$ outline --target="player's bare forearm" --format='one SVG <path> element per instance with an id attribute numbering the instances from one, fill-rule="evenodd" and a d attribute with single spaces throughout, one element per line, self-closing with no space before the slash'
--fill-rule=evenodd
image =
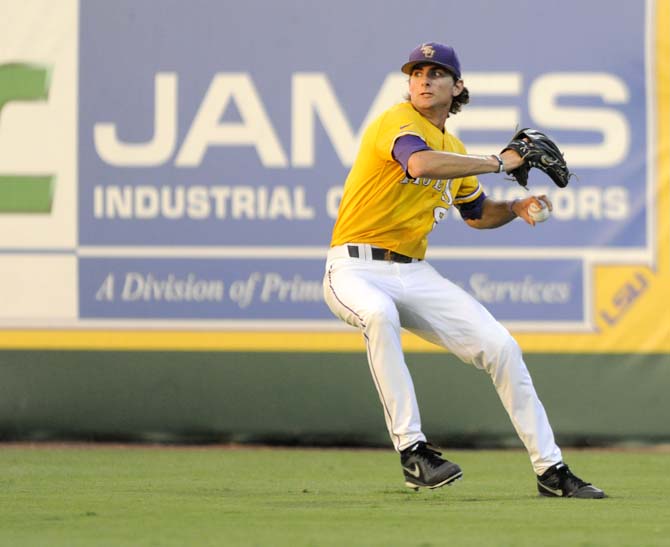
<path id="1" fill-rule="evenodd" d="M 447 179 L 499 172 L 500 165 L 495 156 L 461 154 L 432 150 L 422 150 L 411 154 L 407 165 L 409 174 L 415 178 Z M 507 150 L 501 156 L 504 163 L 504 169 L 508 172 L 521 165 L 523 161 L 515 151 Z"/>
<path id="2" fill-rule="evenodd" d="M 539 205 L 543 202 L 551 212 L 552 205 L 549 199 L 544 195 L 539 195 L 511 201 L 498 201 L 487 197 L 484 201 L 482 208 L 482 216 L 478 219 L 466 219 L 465 221 L 469 226 L 479 229 L 488 229 L 497 228 L 508 223 L 517 217 L 519 217 L 532 226 L 535 226 L 535 221 L 530 215 L 528 209 L 531 203 Z"/>

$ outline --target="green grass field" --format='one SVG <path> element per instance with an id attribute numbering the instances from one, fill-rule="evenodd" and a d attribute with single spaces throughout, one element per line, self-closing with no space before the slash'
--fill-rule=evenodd
<path id="1" fill-rule="evenodd" d="M 566 450 L 563 456 L 577 474 L 605 489 L 611 497 L 603 500 L 548 499 L 537 496 L 528 458 L 523 451 L 450 451 L 444 454 L 464 468 L 464 480 L 439 490 L 416 493 L 403 487 L 398 458 L 391 450 L 343 450 L 200 447 L 0 445 L 0 546 L 113 546 L 134 545 L 161 546 L 480 546 L 670 546 L 670 451 L 588 451 Z"/>

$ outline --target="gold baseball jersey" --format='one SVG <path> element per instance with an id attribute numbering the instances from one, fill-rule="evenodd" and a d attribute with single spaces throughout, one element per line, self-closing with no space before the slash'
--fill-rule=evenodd
<path id="1" fill-rule="evenodd" d="M 441 220 L 452 205 L 459 205 L 475 201 L 483 192 L 476 176 L 444 180 L 437 180 L 424 178 L 412 179 L 405 173 L 400 163 L 393 158 L 393 148 L 398 138 L 407 135 L 415 135 L 424 141 L 431 149 L 466 154 L 465 147 L 461 141 L 447 132 L 442 132 L 413 108 L 409 101 L 393 106 L 376 119 L 365 131 L 357 157 L 345 183 L 344 190 L 332 236 L 331 247 L 348 243 L 366 243 L 416 258 L 424 259 L 427 246 L 427 237 L 437 222 Z"/>

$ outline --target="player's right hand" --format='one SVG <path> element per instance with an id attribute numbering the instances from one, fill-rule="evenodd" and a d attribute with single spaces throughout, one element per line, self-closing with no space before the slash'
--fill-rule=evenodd
<path id="1" fill-rule="evenodd" d="M 546 195 L 542 194 L 543 195 L 532 196 L 522 199 L 515 200 L 512 204 L 511 209 L 517 216 L 532 226 L 536 226 L 536 221 L 531 216 L 528 209 L 533 203 L 540 207 L 546 207 L 550 212 L 553 210 L 553 206 L 550 200 Z"/>

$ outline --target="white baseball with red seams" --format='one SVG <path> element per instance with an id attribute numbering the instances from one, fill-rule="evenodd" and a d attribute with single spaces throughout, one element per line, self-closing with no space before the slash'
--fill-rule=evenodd
<path id="1" fill-rule="evenodd" d="M 535 203 L 531 203 L 528 208 L 528 212 L 530 217 L 536 222 L 543 222 L 547 220 L 550 216 L 550 212 L 545 203 L 539 206 Z"/>

